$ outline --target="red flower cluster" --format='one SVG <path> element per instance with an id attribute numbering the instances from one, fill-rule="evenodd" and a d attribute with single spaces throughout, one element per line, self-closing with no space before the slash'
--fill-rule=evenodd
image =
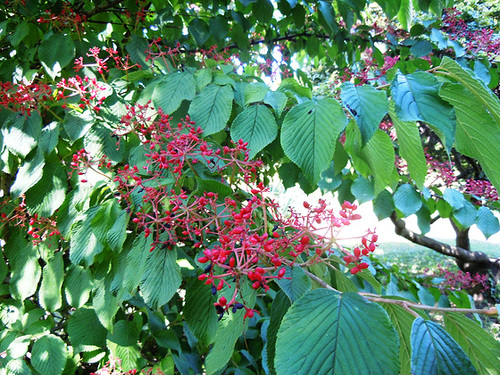
<path id="1" fill-rule="evenodd" d="M 305 202 L 306 214 L 291 211 L 286 218 L 281 214 L 277 203 L 267 197 L 269 191 L 262 182 L 258 182 L 258 172 L 263 162 L 249 159 L 247 145 L 242 139 L 230 146 L 216 148 L 201 136 L 202 132 L 189 117 L 175 125 L 171 125 L 171 118 L 160 111 L 156 111 L 149 103 L 129 108 L 115 134 L 119 137 L 132 133 L 140 139 L 145 148 L 143 166 L 127 165 L 117 168 L 113 180 L 116 184 L 116 197 L 133 216 L 132 222 L 144 236 L 153 238 L 149 252 L 160 248 L 169 249 L 176 245 L 191 253 L 203 270 L 199 277 L 216 294 L 225 286 L 233 288 L 231 298 L 220 297 L 215 306 L 219 314 L 246 308 L 246 317 L 252 317 L 255 311 L 244 306 L 240 288 L 243 282 L 255 289 L 269 290 L 269 281 L 286 277 L 286 266 L 307 266 L 324 260 L 339 250 L 347 264 L 353 263 L 352 275 L 369 266 L 362 258 L 375 250 L 376 235 L 371 232 L 362 238 L 363 250 L 355 249 L 353 254 L 338 243 L 340 230 L 362 216 L 354 212 L 357 206 L 346 201 L 338 214 L 321 199 L 316 206 Z M 82 175 L 86 168 L 94 168 L 96 163 L 82 150 L 74 156 L 72 166 Z"/>
<path id="2" fill-rule="evenodd" d="M 109 72 L 108 63 L 110 59 L 115 62 L 115 67 L 120 70 L 126 71 L 136 67 L 140 68 L 141 66 L 138 64 L 131 64 L 129 55 L 122 57 L 118 56 L 118 52 L 112 48 L 104 48 L 104 50 L 108 55 L 102 58 L 100 56 L 102 49 L 98 47 L 89 48 L 89 52 L 85 55 L 94 59 L 95 63 L 84 64 L 83 57 L 75 58 L 74 68 L 75 72 L 78 72 L 85 67 L 96 67 L 98 72 L 102 74 L 105 72 Z"/>
<path id="3" fill-rule="evenodd" d="M 481 204 L 490 201 L 498 201 L 499 197 L 498 198 L 498 193 L 494 186 L 490 182 L 486 180 L 479 180 L 469 179 L 466 183 L 465 190 L 464 188 L 464 193 L 472 196 L 477 199 L 476 203 Z"/>
<path id="4" fill-rule="evenodd" d="M 74 10 L 72 6 L 68 1 L 63 2 L 63 7 L 59 15 L 57 15 L 48 10 L 46 10 L 45 14 L 36 21 L 39 23 L 45 23 L 49 24 L 51 29 L 55 28 L 60 30 L 64 28 L 73 28 L 79 35 L 81 31 L 83 31 L 84 27 L 83 23 L 87 21 L 86 15 L 78 13 Z"/>
<path id="5" fill-rule="evenodd" d="M 49 85 L 36 83 L 22 83 L 14 84 L 10 82 L 0 82 L 0 106 L 1 106 L 13 112 L 20 112 L 24 115 L 30 116 L 32 111 L 40 111 L 40 106 L 46 106 L 46 103 L 53 100 L 52 91 L 51 87 Z"/>

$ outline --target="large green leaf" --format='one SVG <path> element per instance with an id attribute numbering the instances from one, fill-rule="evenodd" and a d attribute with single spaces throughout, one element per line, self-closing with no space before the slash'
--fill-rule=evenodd
<path id="1" fill-rule="evenodd" d="M 398 334 L 400 342 L 399 354 L 400 366 L 400 375 L 411 375 L 411 335 L 412 325 L 415 317 L 407 311 L 401 305 L 386 303 L 379 304 L 386 310 Z"/>
<path id="2" fill-rule="evenodd" d="M 284 277 L 276 282 L 280 287 L 286 294 L 293 303 L 313 287 L 312 286 L 311 279 L 307 276 L 302 268 L 298 266 L 294 267 L 287 267 Z"/>
<path id="3" fill-rule="evenodd" d="M 270 321 L 269 326 L 267 332 L 267 353 L 268 363 L 270 370 L 271 374 L 276 374 L 274 365 L 274 361 L 276 350 L 276 343 L 278 331 L 282 320 L 284 316 L 290 307 L 291 306 L 291 302 L 289 298 L 283 291 L 279 291 L 273 301 L 271 308 L 270 317 Z"/>
<path id="4" fill-rule="evenodd" d="M 161 108 L 164 113 L 170 114 L 179 108 L 183 100 L 191 101 L 194 97 L 196 93 L 196 83 L 193 75 L 186 72 L 177 72 L 168 75 L 155 86 L 152 97 L 153 102 L 157 107 Z"/>
<path id="5" fill-rule="evenodd" d="M 479 374 L 484 375 L 497 375 L 500 368 L 500 343 L 491 335 L 486 331 L 476 322 L 459 313 L 448 312 L 444 314 L 444 321 L 446 330 L 450 335 L 462 348 L 470 359 Z"/>
<path id="6" fill-rule="evenodd" d="M 208 135 L 216 133 L 222 130 L 226 127 L 228 121 L 231 113 L 234 94 L 230 86 L 221 86 L 212 84 L 207 86 L 195 97 L 190 106 L 189 113 L 193 121 L 204 130 L 204 134 Z"/>
<path id="7" fill-rule="evenodd" d="M 50 217 L 61 206 L 65 199 L 67 187 L 67 175 L 59 159 L 55 157 L 48 159 L 44 168 L 42 178 L 26 192 L 25 201 L 29 212 L 32 214 L 36 213 L 40 216 L 45 217 Z"/>
<path id="8" fill-rule="evenodd" d="M 62 306 L 62 299 L 61 292 L 64 275 L 63 252 L 58 252 L 49 260 L 43 269 L 42 281 L 39 294 L 40 305 L 45 309 L 51 312 L 54 312 Z"/>
<path id="9" fill-rule="evenodd" d="M 388 103 L 386 93 L 369 85 L 355 86 L 352 82 L 347 82 L 341 85 L 341 97 L 342 101 L 348 108 L 353 115 L 360 129 L 363 144 L 367 143 L 378 128 L 381 121 L 387 113 L 388 109 Z"/>
<path id="10" fill-rule="evenodd" d="M 42 179 L 45 163 L 43 152 L 39 149 L 37 149 L 36 152 L 31 155 L 30 158 L 25 161 L 19 169 L 16 176 L 14 183 L 11 188 L 11 193 L 14 198 L 16 198 L 23 194 L 29 189 Z"/>
<path id="11" fill-rule="evenodd" d="M 265 100 L 266 94 L 270 91 L 268 86 L 264 83 L 260 82 L 257 82 L 249 84 L 245 87 L 244 96 L 244 105 L 247 106 L 252 103 L 261 102 Z"/>
<path id="12" fill-rule="evenodd" d="M 269 108 L 265 105 L 257 104 L 248 107 L 236 117 L 231 127 L 231 137 L 233 141 L 237 141 L 241 139 L 246 142 L 248 142 L 249 156 L 251 160 L 254 156 L 277 137 L 278 129 L 274 116 Z"/>
<path id="13" fill-rule="evenodd" d="M 434 322 L 425 320 L 419 317 L 413 323 L 411 335 L 412 355 L 411 361 L 412 365 L 412 374 L 417 375 L 451 375 L 478 374 L 469 359 L 463 350 L 443 328 L 438 324 Z"/>
<path id="14" fill-rule="evenodd" d="M 500 226 L 498 218 L 494 215 L 490 209 L 484 206 L 483 206 L 478 209 L 476 220 L 476 224 L 477 226 L 485 236 L 488 239 L 492 235 L 496 233 L 500 230 Z"/>
<path id="15" fill-rule="evenodd" d="M 72 143 L 84 136 L 93 125 L 96 120 L 94 113 L 89 110 L 81 112 L 75 111 L 71 111 L 66 114 L 63 120 L 63 126 L 66 133 L 69 138 L 69 141 Z"/>
<path id="16" fill-rule="evenodd" d="M 104 348 L 107 332 L 100 322 L 94 310 L 90 308 L 79 308 L 69 318 L 67 329 L 68 336 L 75 353 L 78 353 L 88 351 L 92 351 L 100 348 Z"/>
<path id="17" fill-rule="evenodd" d="M 134 321 L 130 321 L 120 320 L 114 324 L 113 334 L 108 333 L 107 340 L 107 346 L 113 356 L 120 359 L 121 365 L 124 371 L 129 371 L 141 367 L 140 365 L 141 353 L 137 343 L 139 339 L 140 329 Z"/>
<path id="18" fill-rule="evenodd" d="M 422 205 L 422 201 L 421 197 L 417 192 L 413 186 L 409 184 L 404 184 L 399 187 L 395 193 L 393 198 L 395 206 L 405 217 L 407 217 L 415 213 L 419 210 Z"/>
<path id="19" fill-rule="evenodd" d="M 401 121 L 397 116 L 394 109 L 394 104 L 391 100 L 389 112 L 398 137 L 400 155 L 407 163 L 410 175 L 415 181 L 418 187 L 422 189 L 427 173 L 427 165 L 418 126 L 414 121 Z"/>
<path id="20" fill-rule="evenodd" d="M 336 139 L 347 124 L 347 119 L 339 103 L 332 99 L 327 98 L 316 102 L 308 101 L 298 105 L 291 109 L 287 114 L 283 122 L 281 133 L 281 144 L 286 155 L 296 164 L 301 168 L 305 175 L 311 183 L 316 184 L 319 180 L 322 172 L 328 168 L 333 157 Z"/>
<path id="21" fill-rule="evenodd" d="M 171 250 L 157 247 L 147 255 L 144 272 L 140 282 L 140 289 L 146 303 L 154 310 L 168 302 L 176 292 L 181 283 L 182 279 L 179 267 L 177 263 L 177 251 L 175 248 Z"/>
<path id="22" fill-rule="evenodd" d="M 361 204 L 373 200 L 375 197 L 374 186 L 372 182 L 361 176 L 356 178 L 351 186 L 351 193 L 356 197 L 357 201 Z"/>
<path id="23" fill-rule="evenodd" d="M 116 314 L 120 307 L 120 301 L 111 290 L 107 287 L 105 280 L 95 280 L 94 284 L 96 285 L 92 303 L 98 318 L 101 323 L 104 327 L 110 331 L 113 331 L 114 318 Z"/>
<path id="24" fill-rule="evenodd" d="M 491 109 L 477 104 L 481 103 L 476 95 L 460 84 L 444 83 L 439 93 L 444 99 L 455 106 L 457 117 L 456 142 L 456 150 L 468 156 L 477 159 L 480 163 L 487 176 L 496 188 L 500 188 L 500 170 L 498 167 L 498 160 L 500 160 L 500 120 L 496 120 L 491 116 L 494 114 Z"/>
<path id="25" fill-rule="evenodd" d="M 441 99 L 438 93 L 440 85 L 438 81 L 432 74 L 424 72 L 418 72 L 405 76 L 399 73 L 395 76 L 391 86 L 392 96 L 395 103 L 396 116 L 403 121 L 422 121 L 431 125 L 433 129 L 440 137 L 447 149 L 451 149 L 455 138 L 455 130 L 456 122 L 455 113 L 453 107 Z"/>
<path id="26" fill-rule="evenodd" d="M 384 219 L 390 217 L 395 208 L 392 194 L 388 190 L 384 190 L 379 193 L 373 202 L 373 210 L 379 221 Z"/>
<path id="27" fill-rule="evenodd" d="M 47 39 L 42 42 L 38 50 L 38 55 L 43 66 L 53 80 L 62 70 L 65 67 L 74 60 L 75 54 L 75 45 L 70 35 L 57 33 L 52 35 Z"/>
<path id="28" fill-rule="evenodd" d="M 84 143 L 86 151 L 95 158 L 99 158 L 105 155 L 114 162 L 120 162 L 124 155 L 125 147 L 118 147 L 116 138 L 112 137 L 113 130 L 102 122 L 99 122 L 92 125 L 84 137 Z"/>
<path id="29" fill-rule="evenodd" d="M 152 236 L 146 237 L 140 233 L 135 239 L 131 248 L 126 255 L 126 264 L 123 282 L 123 287 L 126 292 L 133 294 L 139 285 L 143 274 L 149 249 L 150 249 L 153 241 Z"/>
<path id="30" fill-rule="evenodd" d="M 90 293 L 92 289 L 92 284 L 91 277 L 89 269 L 85 269 L 82 267 L 73 265 L 69 270 L 66 275 L 64 282 L 64 289 L 66 300 L 70 306 L 77 308 L 77 309 L 83 306 L 88 301 Z"/>
<path id="31" fill-rule="evenodd" d="M 83 262 L 87 266 L 92 264 L 96 255 L 102 252 L 104 247 L 93 232 L 93 229 L 91 224 L 94 217 L 99 210 L 99 206 L 94 206 L 87 211 L 82 219 L 82 221 L 75 224 L 75 230 L 70 239 L 70 259 L 72 263 L 78 265 Z"/>
<path id="32" fill-rule="evenodd" d="M 398 337 L 385 311 L 379 306 L 362 299 L 357 293 L 347 292 L 341 294 L 332 290 L 316 289 L 308 293 L 291 306 L 282 321 L 277 337 L 275 363 L 277 374 L 399 374 Z"/>
<path id="33" fill-rule="evenodd" d="M 62 374 L 65 366 L 68 355 L 68 351 L 66 345 L 62 339 L 53 335 L 47 335 L 49 336 L 44 336 L 35 341 L 31 353 L 31 363 L 35 369 L 42 375 L 57 375 Z"/>
<path id="34" fill-rule="evenodd" d="M 448 57 L 444 57 L 440 65 L 440 67 L 446 71 L 445 75 L 450 77 L 458 81 L 469 90 L 476 99 L 472 102 L 474 107 L 477 107 L 478 102 L 483 104 L 488 110 L 495 120 L 497 127 L 500 127 L 500 102 L 497 96 L 487 87 L 483 83 L 483 82 L 475 78 L 475 74 L 469 70 L 465 69 L 456 62 Z"/>
<path id="35" fill-rule="evenodd" d="M 14 154 L 24 158 L 35 148 L 38 143 L 42 127 L 42 119 L 38 112 L 34 112 L 29 116 L 27 117 L 20 113 L 15 113 L 9 116 L 3 126 L 1 132 L 4 145 Z"/>
<path id="36" fill-rule="evenodd" d="M 195 336 L 206 346 L 213 343 L 217 330 L 217 314 L 213 304 L 216 302 L 216 297 L 210 293 L 210 287 L 205 285 L 203 281 L 196 280 L 191 286 L 187 288 L 184 309 L 184 316 L 189 327 Z"/>
<path id="37" fill-rule="evenodd" d="M 386 186 L 390 184 L 395 172 L 395 154 L 392 142 L 389 136 L 381 130 L 377 130 L 361 151 L 361 156 L 370 168 L 371 173 L 374 177 L 374 192 L 377 194 L 387 187 Z"/>
<path id="38" fill-rule="evenodd" d="M 37 253 L 32 244 L 18 233 L 16 235 L 9 238 L 5 245 L 5 252 L 9 261 L 11 270 L 9 284 L 10 291 L 13 297 L 22 301 L 33 295 L 37 289 L 41 274 L 41 269 L 38 260 Z"/>

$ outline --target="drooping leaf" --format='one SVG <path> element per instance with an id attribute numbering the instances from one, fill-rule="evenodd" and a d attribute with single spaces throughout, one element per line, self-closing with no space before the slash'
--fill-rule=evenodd
<path id="1" fill-rule="evenodd" d="M 29 189 L 42 179 L 45 162 L 43 152 L 38 148 L 35 153 L 33 153 L 29 159 L 27 159 L 19 169 L 16 176 L 16 179 L 11 187 L 11 193 L 14 198 L 16 198 L 23 194 Z"/>
<path id="2" fill-rule="evenodd" d="M 448 150 L 452 148 L 455 138 L 456 117 L 453 107 L 443 100 L 438 93 L 440 85 L 436 78 L 431 73 L 421 72 L 417 72 L 410 75 L 405 76 L 399 73 L 395 77 L 391 86 L 392 96 L 395 103 L 395 109 L 398 118 L 405 122 L 410 121 L 422 121 L 428 123 L 439 136 Z"/>
<path id="3" fill-rule="evenodd" d="M 419 188 L 423 188 L 423 184 L 427 173 L 427 164 L 418 127 L 415 122 L 409 122 L 401 121 L 397 116 L 394 110 L 394 105 L 392 100 L 389 112 L 398 137 L 400 155 L 407 163 L 410 175 L 415 181 Z"/>
<path id="4" fill-rule="evenodd" d="M 460 209 L 465 205 L 466 201 L 463 194 L 459 191 L 451 188 L 446 188 L 443 194 L 444 201 L 445 200 L 454 210 L 458 210 Z"/>
<path id="5" fill-rule="evenodd" d="M 496 233 L 500 230 L 500 226 L 498 218 L 493 214 L 489 208 L 483 206 L 478 209 L 476 220 L 476 224 L 477 226 L 485 236 L 487 240 L 491 236 Z"/>
<path id="6" fill-rule="evenodd" d="M 65 366 L 68 355 L 68 351 L 66 345 L 62 339 L 52 334 L 50 335 L 44 336 L 35 341 L 31 353 L 31 363 L 36 370 L 42 375 L 57 375 L 62 374 Z"/>
<path id="7" fill-rule="evenodd" d="M 147 255 L 144 272 L 140 282 L 140 289 L 146 303 L 154 310 L 168 302 L 176 292 L 181 283 L 182 279 L 179 267 L 176 262 L 177 258 L 177 252 L 175 248 L 171 250 L 160 248 L 156 248 Z"/>
<path id="8" fill-rule="evenodd" d="M 170 114 L 179 108 L 183 100 L 191 101 L 194 97 L 196 93 L 196 83 L 193 75 L 185 72 L 177 72 L 168 75 L 155 86 L 152 97 L 153 103 L 158 107 L 166 114 Z"/>
<path id="9" fill-rule="evenodd" d="M 394 203 L 396 208 L 403 213 L 404 216 L 407 217 L 415 213 L 419 210 L 422 205 L 422 201 L 421 197 L 417 192 L 413 186 L 409 184 L 405 184 L 400 186 L 394 194 Z"/>
<path id="10" fill-rule="evenodd" d="M 55 79 L 57 75 L 61 72 L 63 68 L 73 61 L 75 56 L 75 45 L 70 35 L 66 34 L 57 33 L 52 35 L 47 39 L 42 42 L 38 50 L 38 55 L 43 66 L 52 79 Z"/>
<path id="11" fill-rule="evenodd" d="M 50 259 L 43 269 L 42 281 L 39 294 L 40 305 L 45 309 L 51 312 L 58 310 L 62 305 L 62 292 L 61 292 L 64 275 L 63 252 L 58 252 Z"/>
<path id="12" fill-rule="evenodd" d="M 356 178 L 351 186 L 351 192 L 356 198 L 360 204 L 373 200 L 375 197 L 375 193 L 373 183 L 361 176 Z"/>
<path id="13" fill-rule="evenodd" d="M 278 129 L 274 116 L 269 108 L 264 105 L 257 104 L 248 107 L 236 117 L 231 127 L 231 137 L 233 141 L 237 141 L 240 139 L 248 143 L 249 155 L 250 159 L 254 158 L 256 154 L 273 141 L 277 137 Z"/>
<path id="14" fill-rule="evenodd" d="M 291 306 L 291 302 L 288 296 L 281 290 L 277 293 L 275 298 L 272 303 L 270 315 L 270 323 L 267 332 L 267 355 L 269 367 L 272 374 L 277 374 L 274 366 L 274 361 L 276 349 L 276 341 L 279 328 L 282 320 L 284 316 L 290 307 Z"/>
<path id="15" fill-rule="evenodd" d="M 191 118 L 199 126 L 204 130 L 204 134 L 208 135 L 216 133 L 225 128 L 231 114 L 233 98 L 234 95 L 232 90 L 228 85 L 223 86 L 212 84 L 207 86 L 193 99 L 189 111 Z"/>
<path id="16" fill-rule="evenodd" d="M 204 282 L 196 280 L 186 291 L 186 294 L 184 310 L 184 316 L 189 327 L 195 336 L 206 346 L 213 343 L 217 329 L 217 314 L 213 304 L 216 302 L 216 297 L 210 293 L 210 287 L 204 284 Z"/>
<path id="17" fill-rule="evenodd" d="M 85 150 L 94 157 L 98 158 L 104 155 L 115 162 L 121 162 L 124 155 L 124 147 L 118 147 L 116 138 L 113 137 L 113 129 L 101 122 L 97 122 L 90 127 L 84 138 Z"/>
<path id="18" fill-rule="evenodd" d="M 113 356 L 120 359 L 121 365 L 124 371 L 129 371 L 141 367 L 140 359 L 142 358 L 140 350 L 137 343 L 139 339 L 140 330 L 134 321 L 130 321 L 120 320 L 114 324 L 113 334 L 108 333 L 107 338 L 107 346 Z"/>
<path id="19" fill-rule="evenodd" d="M 281 133 L 281 144 L 286 155 L 296 164 L 301 168 L 305 175 L 312 184 L 316 184 L 319 180 L 322 172 L 328 168 L 333 157 L 336 140 L 340 133 L 346 126 L 347 120 L 343 111 L 338 102 L 332 99 L 327 98 L 321 100 L 316 103 L 311 101 L 305 102 L 294 107 L 287 114 L 283 122 Z"/>
<path id="20" fill-rule="evenodd" d="M 354 117 L 360 129 L 363 144 L 369 141 L 378 128 L 381 121 L 388 111 L 388 103 L 386 94 L 382 91 L 376 89 L 370 85 L 356 86 L 352 82 L 347 82 L 341 85 L 341 97 L 342 101 L 348 108 Z"/>
<path id="21" fill-rule="evenodd" d="M 453 212 L 453 216 L 463 228 L 468 228 L 474 224 L 476 220 L 477 214 L 477 210 L 473 204 L 465 200 L 463 207 Z"/>
<path id="22" fill-rule="evenodd" d="M 92 283 L 91 278 L 90 271 L 80 266 L 73 266 L 69 270 L 66 275 L 64 282 L 64 289 L 66 300 L 70 306 L 77 308 L 77 309 L 83 306 L 88 301 L 90 293 L 92 289 Z"/>
<path id="23" fill-rule="evenodd" d="M 94 285 L 95 285 L 93 298 L 92 305 L 96 313 L 98 318 L 101 323 L 107 330 L 112 331 L 114 326 L 114 318 L 120 307 L 120 301 L 107 286 L 104 280 L 95 280 Z"/>
<path id="24" fill-rule="evenodd" d="M 373 202 L 373 209 L 376 216 L 379 221 L 384 219 L 390 217 L 395 208 L 393 198 L 391 193 L 387 190 L 383 190 L 383 191 L 379 193 Z"/>
<path id="25" fill-rule="evenodd" d="M 73 264 L 78 265 L 83 263 L 87 266 L 92 264 L 95 256 L 103 250 L 103 244 L 101 243 L 93 232 L 91 223 L 99 208 L 98 206 L 94 206 L 87 211 L 81 222 L 75 224 L 75 231 L 72 235 L 70 241 L 70 259 Z"/>
<path id="26" fill-rule="evenodd" d="M 500 155 L 500 149 L 498 145 L 500 141 L 500 118 L 496 120 L 491 116 L 495 113 L 478 103 L 482 103 L 475 94 L 464 86 L 447 82 L 443 84 L 439 93 L 445 100 L 454 105 L 457 116 L 456 143 L 456 150 L 467 156 L 477 159 L 488 177 L 495 187 L 500 188 L 500 171 L 497 165 Z M 479 86 L 478 81 L 474 81 Z"/>
<path id="27" fill-rule="evenodd" d="M 305 273 L 301 267 L 287 267 L 284 277 L 276 282 L 280 287 L 286 294 L 293 303 L 312 288 L 311 280 Z"/>
<path id="28" fill-rule="evenodd" d="M 24 158 L 35 148 L 39 141 L 42 127 L 42 117 L 36 112 L 34 112 L 28 117 L 20 113 L 14 113 L 9 116 L 3 125 L 1 131 L 4 145 L 14 154 Z"/>
<path id="29" fill-rule="evenodd" d="M 70 341 L 75 353 L 86 352 L 105 347 L 106 334 L 107 332 L 100 322 L 95 312 L 92 308 L 83 307 L 76 310 L 69 319 L 67 330 Z M 92 330 L 88 328 L 92 326 Z"/>
<path id="30" fill-rule="evenodd" d="M 50 154 L 56 147 L 58 143 L 59 139 L 59 122 L 54 121 L 42 128 L 40 135 L 39 147 L 42 149 L 45 154 Z"/>
<path id="31" fill-rule="evenodd" d="M 479 374 L 484 375 L 495 375 L 500 367 L 500 344 L 476 322 L 459 313 L 448 312 L 444 314 L 444 322 L 446 330 L 461 347 L 467 355 Z"/>
<path id="32" fill-rule="evenodd" d="M 269 91 L 269 87 L 264 83 L 260 82 L 257 82 L 249 84 L 245 87 L 244 98 L 244 103 L 246 107 L 250 104 L 258 102 L 263 102 L 266 96 Z"/>
<path id="33" fill-rule="evenodd" d="M 65 131 L 68 136 L 71 143 L 72 143 L 84 136 L 93 125 L 96 120 L 94 114 L 89 109 L 80 113 L 76 111 L 71 111 L 67 113 L 63 120 L 63 126 Z"/>
<path id="34" fill-rule="evenodd" d="M 412 374 L 418 375 L 445 374 L 454 375 L 471 374 L 478 374 L 469 359 L 463 350 L 443 328 L 438 324 L 434 322 L 425 320 L 421 318 L 417 318 L 413 323 L 411 336 L 412 354 L 411 362 L 412 364 Z"/>
<path id="35" fill-rule="evenodd" d="M 277 337 L 275 363 L 277 375 L 294 373 L 313 374 L 366 373 L 389 374 L 399 373 L 398 340 L 396 332 L 392 326 L 386 313 L 380 306 L 363 300 L 357 293 L 346 292 L 342 294 L 331 290 L 317 289 L 309 292 L 291 306 L 282 321 Z"/>

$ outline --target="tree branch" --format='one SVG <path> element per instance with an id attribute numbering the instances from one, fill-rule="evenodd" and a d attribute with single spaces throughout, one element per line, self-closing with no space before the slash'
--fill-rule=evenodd
<path id="1" fill-rule="evenodd" d="M 464 262 L 475 263 L 493 263 L 496 261 L 488 256 L 488 255 L 482 252 L 475 252 L 469 251 L 460 247 L 452 246 L 428 237 L 427 236 L 418 234 L 406 228 L 406 224 L 402 219 L 398 219 L 395 211 L 390 215 L 391 220 L 395 226 L 395 233 L 416 244 L 424 246 L 444 255 L 453 257 Z"/>
<path id="2" fill-rule="evenodd" d="M 107 10 L 117 5 L 122 2 L 124 1 L 122 0 L 114 0 L 109 2 L 98 6 L 86 12 L 82 13 L 87 16 L 87 18 L 91 17 L 99 13 Z"/>

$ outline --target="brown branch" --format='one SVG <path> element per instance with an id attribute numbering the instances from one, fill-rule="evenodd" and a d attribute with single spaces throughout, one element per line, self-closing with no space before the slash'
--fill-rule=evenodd
<path id="1" fill-rule="evenodd" d="M 428 237 L 427 236 L 418 234 L 406 228 L 406 224 L 402 219 L 398 219 L 395 211 L 390 216 L 391 220 L 395 226 L 395 233 L 416 244 L 424 246 L 444 255 L 453 257 L 464 262 L 477 263 L 495 263 L 495 259 L 490 259 L 488 255 L 482 252 L 473 252 L 457 246 L 452 246 Z"/>

